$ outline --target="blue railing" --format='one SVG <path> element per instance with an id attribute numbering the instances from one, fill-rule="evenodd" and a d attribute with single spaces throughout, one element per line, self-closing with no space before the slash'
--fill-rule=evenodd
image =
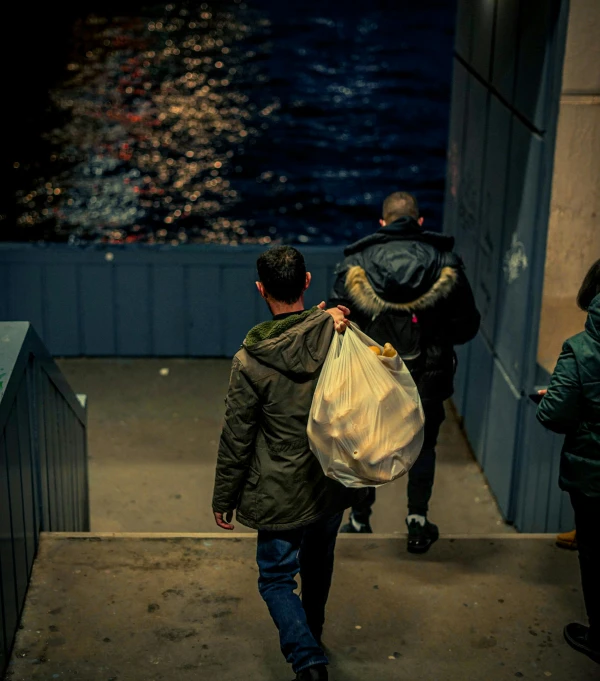
<path id="1" fill-rule="evenodd" d="M 23 606 L 41 531 L 89 531 L 89 509 L 86 430 L 86 409 L 67 383 L 31 325 L 25 322 L 0 323 L 0 677 L 4 672 Z"/>

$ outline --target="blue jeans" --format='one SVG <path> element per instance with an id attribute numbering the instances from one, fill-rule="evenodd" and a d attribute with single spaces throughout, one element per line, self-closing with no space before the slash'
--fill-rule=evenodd
<path id="1" fill-rule="evenodd" d="M 341 513 L 321 519 L 308 526 L 286 531 L 258 531 L 257 560 L 259 571 L 259 590 L 279 631 L 281 651 L 292 667 L 295 673 L 314 665 L 328 664 L 328 660 L 320 644 L 320 639 L 325 617 L 325 608 L 332 580 L 335 544 L 342 517 Z M 302 584 L 302 602 L 296 593 L 297 585 L 295 577 L 300 572 Z"/>

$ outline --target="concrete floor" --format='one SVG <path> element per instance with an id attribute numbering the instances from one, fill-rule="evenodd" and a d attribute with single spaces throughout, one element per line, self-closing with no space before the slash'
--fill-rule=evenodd
<path id="1" fill-rule="evenodd" d="M 215 463 L 230 369 L 229 360 L 138 359 L 134 360 L 75 359 L 58 362 L 76 392 L 88 394 L 91 514 L 93 531 L 126 532 L 206 532 L 215 529 L 210 506 Z M 470 453 L 455 421 L 450 417 L 442 429 L 439 448 L 439 461 L 430 518 L 439 523 L 442 532 L 484 534 L 513 531 L 504 524 L 484 478 Z M 406 481 L 402 479 L 381 489 L 373 519 L 374 532 L 403 534 L 406 503 Z M 161 368 L 170 370 L 167 376 L 160 375 Z"/>
<path id="2" fill-rule="evenodd" d="M 180 538 L 102 538 L 94 535 L 85 539 L 45 535 L 34 569 L 30 590 L 7 679 L 13 681 L 192 681 L 211 678 L 220 681 L 289 681 L 292 675 L 279 652 L 276 631 L 256 590 L 255 542 L 251 536 Z M 421 557 L 407 555 L 401 539 L 353 536 L 339 538 L 337 562 L 324 639 L 330 650 L 331 681 L 505 681 L 524 680 L 597 681 L 600 667 L 568 647 L 561 636 L 564 624 L 583 617 L 576 555 L 555 548 L 551 537 L 534 538 L 507 534 L 493 537 L 442 539 L 432 553 Z"/>

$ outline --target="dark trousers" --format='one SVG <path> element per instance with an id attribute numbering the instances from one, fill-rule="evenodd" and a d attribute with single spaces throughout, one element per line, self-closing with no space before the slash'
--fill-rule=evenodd
<path id="1" fill-rule="evenodd" d="M 590 497 L 578 492 L 571 492 L 571 501 L 575 514 L 575 519 L 583 595 L 590 626 L 590 636 L 596 646 L 600 647 L 600 536 L 598 528 L 600 527 L 600 497 Z"/>
<path id="2" fill-rule="evenodd" d="M 444 403 L 440 401 L 422 401 L 425 415 L 424 442 L 420 455 L 408 474 L 408 510 L 409 514 L 427 515 L 435 477 L 436 447 L 440 429 L 445 417 Z M 372 512 L 372 507 L 376 498 L 375 488 L 368 488 L 368 493 L 363 500 L 352 508 L 352 513 L 355 520 L 366 525 Z"/>
<path id="3" fill-rule="evenodd" d="M 321 519 L 312 525 L 288 531 L 258 531 L 257 560 L 259 571 L 259 590 L 279 631 L 280 645 L 283 654 L 296 673 L 311 666 L 329 663 L 319 642 L 325 618 L 325 610 L 332 579 L 336 539 L 342 517 L 341 513 Z M 297 585 L 295 578 L 300 572 L 302 587 L 302 601 L 296 593 Z"/>

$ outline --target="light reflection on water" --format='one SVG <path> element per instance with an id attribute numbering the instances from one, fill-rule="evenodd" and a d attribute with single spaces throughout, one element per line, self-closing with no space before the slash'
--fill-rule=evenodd
<path id="1" fill-rule="evenodd" d="M 416 190 L 427 214 L 439 219 L 442 199 L 449 82 L 451 12 L 437 9 L 437 19 L 426 19 L 427 10 L 395 13 L 385 9 L 357 13 L 344 3 L 299 2 L 294 17 L 274 3 L 258 0 L 250 5 L 240 2 L 194 5 L 179 2 L 147 9 L 141 17 L 88 17 L 75 27 L 76 41 L 66 77 L 51 94 L 53 106 L 63 114 L 60 125 L 45 133 L 53 151 L 50 159 L 40 159 L 39 168 L 14 167 L 27 182 L 18 193 L 18 222 L 26 239 L 27 228 L 46 224 L 72 243 L 86 241 L 183 243 L 188 242 L 245 243 L 278 240 L 321 243 L 345 241 L 372 229 L 382 197 L 397 188 Z M 442 45 L 423 46 L 421 41 L 437 33 Z"/>

